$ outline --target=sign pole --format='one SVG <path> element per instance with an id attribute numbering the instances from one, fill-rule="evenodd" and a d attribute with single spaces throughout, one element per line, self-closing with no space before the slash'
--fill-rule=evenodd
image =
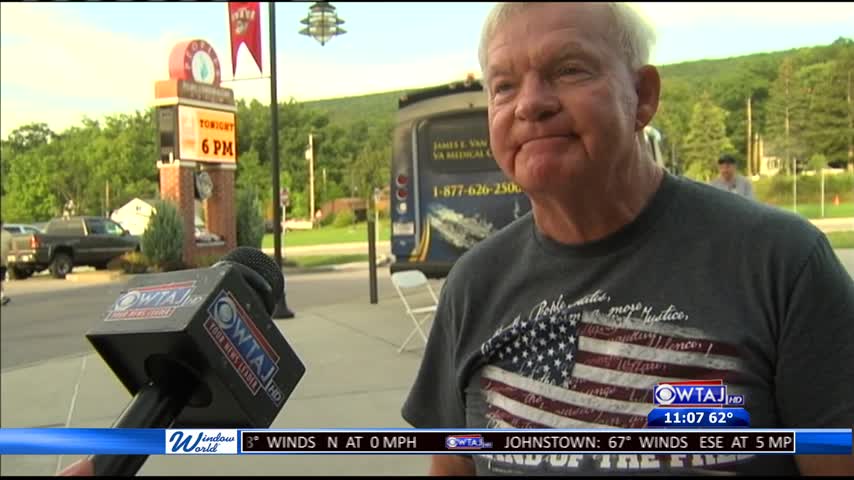
<path id="1" fill-rule="evenodd" d="M 269 2 L 269 26 L 270 48 L 271 99 L 272 159 L 273 198 L 279 198 L 281 194 L 280 185 L 279 152 L 278 149 L 278 113 L 277 90 L 276 48 L 275 33 L 275 2 Z M 282 267 L 281 236 L 281 211 L 280 202 L 274 202 L 274 250 L 275 260 L 278 266 Z"/>

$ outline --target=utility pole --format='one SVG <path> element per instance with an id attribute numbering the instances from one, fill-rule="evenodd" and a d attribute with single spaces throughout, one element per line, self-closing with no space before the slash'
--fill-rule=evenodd
<path id="1" fill-rule="evenodd" d="M 848 72 L 847 94 L 848 116 L 848 170 L 854 173 L 854 109 L 852 109 L 852 72 L 850 69 Z"/>
<path id="2" fill-rule="evenodd" d="M 791 100 L 789 89 L 789 76 L 787 75 L 784 81 L 785 89 L 785 96 L 786 100 L 784 125 L 785 131 L 785 153 L 787 165 L 791 165 L 793 178 L 793 207 L 794 213 L 797 213 L 797 166 L 795 165 L 795 161 L 790 154 L 790 106 L 789 104 Z"/>
<path id="3" fill-rule="evenodd" d="M 309 182 L 310 200 L 310 210 L 309 214 L 312 225 L 314 225 L 315 219 L 315 192 L 314 187 L 315 183 L 314 178 L 314 154 L 313 133 L 309 133 L 309 146 L 306 154 L 306 158 L 309 162 Z"/>
<path id="4" fill-rule="evenodd" d="M 747 141 L 746 145 L 747 171 L 748 177 L 752 177 L 753 173 L 752 140 L 752 125 L 751 96 L 748 96 L 747 101 Z"/>
<path id="5" fill-rule="evenodd" d="M 110 197 L 109 180 L 106 180 L 105 191 L 105 217 L 109 217 L 110 215 Z"/>

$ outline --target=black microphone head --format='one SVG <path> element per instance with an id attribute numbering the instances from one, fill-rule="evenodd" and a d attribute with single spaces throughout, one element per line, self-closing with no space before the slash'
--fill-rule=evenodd
<path id="1" fill-rule="evenodd" d="M 275 261 L 258 249 L 250 247 L 238 247 L 224 256 L 221 260 L 243 265 L 256 272 L 271 286 L 274 297 L 274 303 L 278 303 L 284 295 L 284 278 L 281 270 L 277 265 Z"/>
<path id="2" fill-rule="evenodd" d="M 169 395 L 178 394 L 189 397 L 187 404 L 174 420 L 174 428 L 269 428 L 305 372 L 305 366 L 271 318 L 273 296 L 284 296 L 284 278 L 275 261 L 257 249 L 242 247 L 229 252 L 220 262 L 208 268 L 136 276 L 131 279 L 102 319 L 85 335 L 132 395 L 136 395 L 148 383 L 154 383 Z M 193 392 L 186 392 L 183 383 L 197 383 Z"/>

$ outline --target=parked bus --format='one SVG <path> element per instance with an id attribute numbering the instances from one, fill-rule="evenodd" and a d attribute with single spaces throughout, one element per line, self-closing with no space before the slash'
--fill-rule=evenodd
<path id="1" fill-rule="evenodd" d="M 413 269 L 420 270 L 430 277 L 445 277 L 460 255 L 480 241 L 528 212 L 531 208 L 529 200 L 517 185 L 507 179 L 495 162 L 490 152 L 487 113 L 487 99 L 480 82 L 469 77 L 466 81 L 425 89 L 400 98 L 393 138 L 390 215 L 391 219 L 391 272 Z M 645 136 L 656 160 L 661 163 L 660 134 L 648 126 Z"/>

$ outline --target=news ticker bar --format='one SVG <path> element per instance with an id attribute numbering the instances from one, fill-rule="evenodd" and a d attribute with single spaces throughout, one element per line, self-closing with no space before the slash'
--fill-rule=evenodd
<path id="1" fill-rule="evenodd" d="M 1 428 L 0 433 L 0 454 L 46 455 L 131 454 L 157 455 L 302 454 L 434 454 L 521 453 L 731 453 L 794 454 L 852 454 L 852 429 L 601 429 L 586 430 L 542 429 L 482 429 L 478 430 L 412 429 L 304 429 L 294 430 L 260 429 L 244 430 L 228 429 L 34 429 Z"/>

